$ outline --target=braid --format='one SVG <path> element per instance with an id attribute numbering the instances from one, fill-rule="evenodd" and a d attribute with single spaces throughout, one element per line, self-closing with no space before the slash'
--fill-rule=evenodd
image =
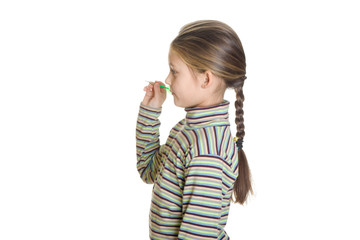
<path id="1" fill-rule="evenodd" d="M 237 85 L 235 89 L 236 95 L 235 107 L 236 113 L 235 120 L 237 131 L 236 135 L 237 139 L 236 144 L 238 148 L 238 176 L 234 184 L 234 196 L 235 200 L 233 201 L 243 204 L 246 200 L 249 194 L 254 192 L 251 185 L 251 175 L 247 159 L 245 153 L 242 148 L 242 144 L 245 133 L 244 119 L 243 114 L 244 114 L 243 107 L 243 103 L 245 99 L 244 97 L 243 90 L 244 81 L 247 77 L 242 77 L 241 81 L 237 81 Z"/>
<path id="2" fill-rule="evenodd" d="M 243 103 L 245 99 L 244 100 L 243 87 L 244 81 L 241 81 L 242 83 L 239 87 L 235 89 L 236 94 L 235 109 L 236 110 L 235 121 L 237 129 L 236 137 L 237 137 L 241 140 L 243 140 L 245 133 L 244 119 L 243 114 L 244 114 L 243 107 Z"/>

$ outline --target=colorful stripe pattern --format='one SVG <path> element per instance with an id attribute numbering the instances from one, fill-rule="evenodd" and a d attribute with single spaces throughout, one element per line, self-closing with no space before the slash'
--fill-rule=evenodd
<path id="1" fill-rule="evenodd" d="M 228 119 L 228 112 L 229 102 L 225 101 L 223 103 L 215 106 L 203 108 L 186 108 L 186 118 L 181 121 L 172 129 L 165 145 L 159 145 L 159 132 L 160 122 L 158 118 L 162 110 L 140 105 L 136 131 L 137 147 L 137 169 L 143 181 L 147 183 L 154 183 L 150 215 L 150 239 L 158 240 L 173 239 L 192 239 L 196 240 L 223 239 L 229 239 L 224 229 L 228 216 L 233 185 L 238 173 L 237 168 L 238 161 L 236 147 L 230 132 L 230 125 Z"/>

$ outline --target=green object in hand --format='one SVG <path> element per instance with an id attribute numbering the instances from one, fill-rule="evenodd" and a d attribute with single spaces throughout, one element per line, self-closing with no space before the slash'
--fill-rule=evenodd
<path id="1" fill-rule="evenodd" d="M 160 83 L 159 85 L 160 87 L 165 89 L 170 93 L 171 93 L 170 88 L 162 85 Z M 149 81 L 145 81 L 147 82 L 153 85 L 154 85 L 154 82 Z"/>

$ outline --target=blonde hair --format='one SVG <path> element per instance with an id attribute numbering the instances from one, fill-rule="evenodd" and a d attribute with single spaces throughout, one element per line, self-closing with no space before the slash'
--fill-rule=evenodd
<path id="1" fill-rule="evenodd" d="M 245 135 L 244 127 L 243 108 L 243 103 L 244 99 L 243 88 L 244 82 L 246 78 L 246 63 L 245 54 L 240 40 L 238 36 L 232 28 L 226 24 L 219 21 L 211 20 L 203 20 L 190 23 L 182 27 L 178 35 L 171 43 L 171 49 L 177 53 L 180 57 L 191 69 L 200 73 L 210 70 L 213 74 L 222 79 L 225 83 L 227 88 L 235 88 L 236 96 L 235 106 L 236 110 L 236 116 L 235 120 L 237 128 L 236 137 L 242 142 Z M 234 201 L 243 204 L 247 199 L 249 192 L 253 193 L 251 183 L 251 176 L 250 171 L 245 153 L 242 148 L 242 143 L 238 150 L 238 154 L 239 162 L 238 166 L 239 174 L 237 179 L 234 184 Z"/>

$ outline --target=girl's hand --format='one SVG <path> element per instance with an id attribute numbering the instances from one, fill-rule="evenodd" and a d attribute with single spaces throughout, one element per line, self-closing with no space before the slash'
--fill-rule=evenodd
<path id="1" fill-rule="evenodd" d="M 147 92 L 146 93 L 142 102 L 142 104 L 150 107 L 157 108 L 161 108 L 166 98 L 166 90 L 160 87 L 159 85 L 161 84 L 164 86 L 166 85 L 161 82 L 157 81 L 156 80 L 154 84 L 151 83 L 143 89 Z"/>

